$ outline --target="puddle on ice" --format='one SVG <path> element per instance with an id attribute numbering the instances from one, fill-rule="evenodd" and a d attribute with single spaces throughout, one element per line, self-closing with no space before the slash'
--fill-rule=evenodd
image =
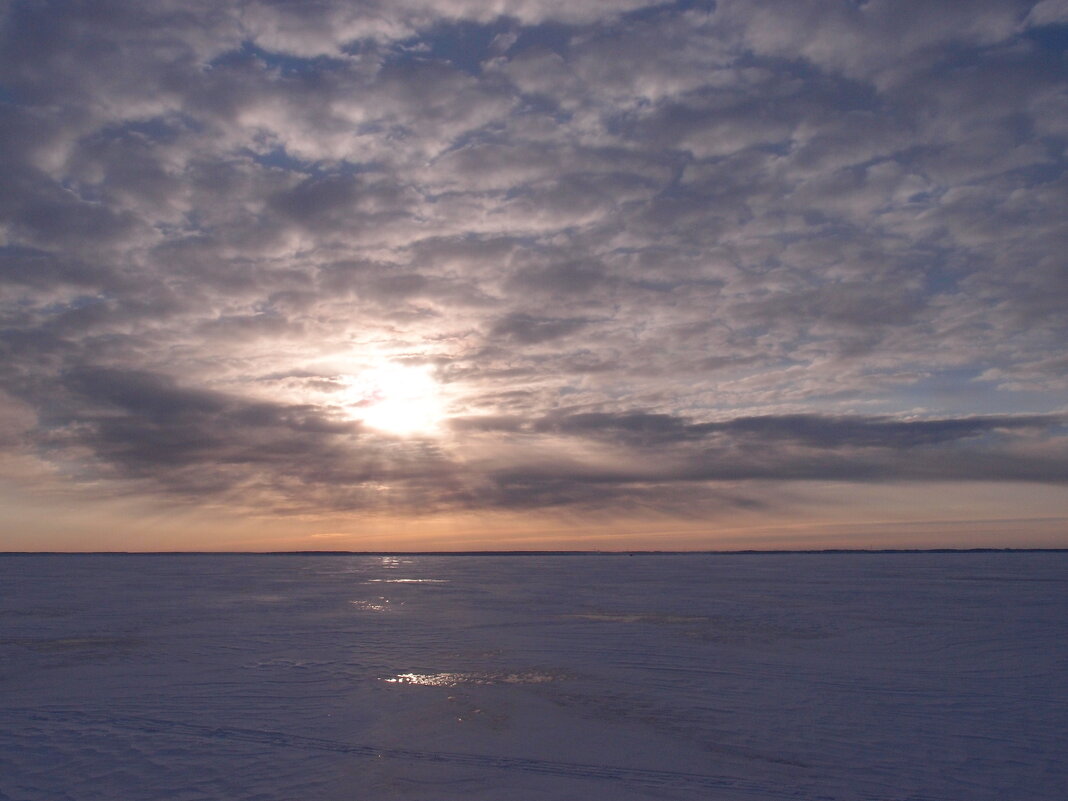
<path id="1" fill-rule="evenodd" d="M 412 564 L 414 560 L 410 559 L 402 559 L 395 557 L 382 557 L 381 562 L 381 567 L 389 569 L 395 569 L 402 565 Z"/>
<path id="2" fill-rule="evenodd" d="M 354 600 L 349 603 L 359 609 L 366 611 L 377 612 L 383 612 L 389 609 L 390 600 L 384 598 L 380 598 L 375 601 L 363 600 Z"/>
<path id="3" fill-rule="evenodd" d="M 388 683 L 411 685 L 451 687 L 463 685 L 528 684 L 540 684 L 562 679 L 562 675 L 538 671 L 485 673 L 471 672 L 446 672 L 426 674 L 412 673 L 404 673 L 380 679 Z"/>

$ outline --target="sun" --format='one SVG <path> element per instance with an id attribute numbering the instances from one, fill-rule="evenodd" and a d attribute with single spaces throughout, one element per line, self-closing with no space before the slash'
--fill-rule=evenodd
<path id="1" fill-rule="evenodd" d="M 345 386 L 342 399 L 346 414 L 379 431 L 400 436 L 436 433 L 445 415 L 445 405 L 440 386 L 433 377 L 429 366 L 411 366 L 393 363 L 384 364 L 341 379 Z"/>

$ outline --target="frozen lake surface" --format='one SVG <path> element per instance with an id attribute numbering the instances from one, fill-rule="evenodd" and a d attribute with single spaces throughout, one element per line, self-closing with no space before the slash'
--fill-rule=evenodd
<path id="1" fill-rule="evenodd" d="M 1068 776 L 1068 553 L 464 556 L 0 556 L 0 798 L 16 801 L 242 799 L 261 801 L 620 799 L 915 801 L 1065 801 Z"/>

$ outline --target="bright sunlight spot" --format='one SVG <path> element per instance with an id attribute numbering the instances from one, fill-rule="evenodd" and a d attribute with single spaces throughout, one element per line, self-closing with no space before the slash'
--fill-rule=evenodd
<path id="1" fill-rule="evenodd" d="M 387 365 L 366 370 L 345 379 L 348 386 L 344 393 L 344 403 L 352 417 L 359 419 L 366 425 L 381 431 L 402 436 L 435 432 L 446 412 L 439 385 L 430 374 L 430 367 L 415 367 L 396 364 Z"/>

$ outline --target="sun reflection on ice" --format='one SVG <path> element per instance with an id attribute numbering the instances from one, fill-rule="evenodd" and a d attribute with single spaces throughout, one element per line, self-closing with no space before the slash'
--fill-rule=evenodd
<path id="1" fill-rule="evenodd" d="M 559 680 L 561 676 L 539 671 L 524 671 L 520 672 L 490 673 L 458 672 L 445 672 L 425 674 L 415 673 L 403 673 L 381 679 L 387 683 L 407 685 L 453 687 L 463 684 L 472 685 L 517 684 L 539 684 Z"/>
<path id="2" fill-rule="evenodd" d="M 377 601 L 363 600 L 354 600 L 350 603 L 357 608 L 367 611 L 376 612 L 383 612 L 389 609 L 390 600 L 380 597 Z"/>

